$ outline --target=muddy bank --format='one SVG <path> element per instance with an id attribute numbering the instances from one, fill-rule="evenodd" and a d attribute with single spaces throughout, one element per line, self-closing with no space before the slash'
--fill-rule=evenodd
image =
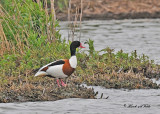
<path id="1" fill-rule="evenodd" d="M 115 89 L 119 89 L 123 88 L 128 89 L 158 89 L 160 88 L 160 84 L 152 83 L 154 82 L 150 79 L 156 78 L 154 79 L 159 79 L 160 74 L 159 71 L 156 73 L 155 74 L 155 70 L 148 71 L 148 70 L 152 68 L 148 67 L 147 66 L 147 71 L 142 70 L 134 69 L 130 69 L 118 71 L 112 70 L 108 75 L 107 70 L 103 70 L 102 68 L 94 69 L 94 71 L 92 75 L 83 75 L 80 77 L 73 80 L 74 82 L 80 84 L 85 82 L 88 86 L 100 86 L 104 87 L 108 89 L 114 88 Z M 154 73 L 152 72 L 154 71 Z"/>
<path id="2" fill-rule="evenodd" d="M 159 18 L 160 18 L 160 12 L 148 13 L 150 12 L 139 12 L 135 13 L 121 13 L 117 14 L 111 13 L 99 14 L 91 15 L 93 14 L 89 15 L 86 15 L 88 14 L 84 15 L 83 20 L 93 20 L 91 19 L 99 20 L 103 20 L 118 19 L 140 19 L 149 18 L 147 19 L 152 18 L 156 18 L 154 19 Z"/>
<path id="3" fill-rule="evenodd" d="M 53 101 L 68 98 L 78 98 L 93 99 L 95 98 L 95 94 L 93 89 L 87 89 L 86 87 L 82 87 L 71 82 L 69 82 L 67 87 L 58 87 L 55 80 L 50 79 L 46 78 L 43 82 L 41 78 L 40 81 L 36 82 L 23 82 L 23 84 L 17 83 L 17 85 L 16 86 L 14 82 L 12 85 L 5 85 L 5 87 L 1 88 L 0 91 L 0 103 L 17 102 L 22 102 L 33 101 L 31 102 L 38 101 Z"/>
<path id="4" fill-rule="evenodd" d="M 159 0 L 120 0 L 122 1 L 116 0 L 87 0 L 85 1 L 83 0 L 83 8 L 82 16 L 82 20 L 92 20 L 97 19 L 97 20 L 116 19 L 131 19 L 148 18 L 160 18 L 160 4 Z M 76 15 L 78 19 L 80 17 L 81 9 L 81 4 L 79 0 L 73 0 L 75 1 L 71 1 L 70 17 L 72 21 L 73 19 L 74 21 Z M 58 7 L 57 6 L 56 11 L 57 19 L 62 20 L 64 21 L 68 19 L 68 13 L 67 9 L 60 11 Z M 78 9 L 77 11 L 75 10 Z"/>
<path id="5" fill-rule="evenodd" d="M 120 13 L 116 14 L 112 12 L 108 12 L 97 14 L 83 14 L 82 20 L 108 20 L 115 19 L 119 20 L 124 19 L 155 19 L 160 18 L 160 11 L 156 12 L 152 12 L 154 13 L 146 12 L 140 12 L 124 13 Z M 58 14 L 57 17 L 57 19 L 63 21 L 67 21 L 68 15 L 66 14 Z M 74 16 L 73 16 L 71 20 L 74 20 Z"/>

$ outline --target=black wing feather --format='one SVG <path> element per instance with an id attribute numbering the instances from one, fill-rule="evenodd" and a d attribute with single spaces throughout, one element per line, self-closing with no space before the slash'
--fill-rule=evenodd
<path id="1" fill-rule="evenodd" d="M 60 65 L 65 63 L 66 62 L 62 60 L 58 60 L 58 61 L 51 63 L 53 64 L 48 65 L 48 67 L 51 66 Z"/>
<path id="2" fill-rule="evenodd" d="M 61 60 L 57 60 L 59 61 L 56 61 L 48 65 L 41 69 L 41 71 L 45 71 L 45 73 L 50 66 L 60 65 L 65 63 L 65 61 Z"/>

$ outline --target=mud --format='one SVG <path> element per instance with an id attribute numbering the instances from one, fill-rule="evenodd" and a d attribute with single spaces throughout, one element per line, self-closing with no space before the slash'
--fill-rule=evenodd
<path id="1" fill-rule="evenodd" d="M 83 0 L 83 5 L 82 20 L 98 20 L 117 19 L 131 19 L 148 18 L 160 18 L 160 4 L 159 0 Z M 76 15 L 78 20 L 81 11 L 81 4 L 80 0 L 73 0 L 75 1 L 71 1 L 70 18 L 71 20 L 75 20 Z M 56 11 L 57 19 L 65 21 L 68 20 L 68 9 L 65 9 L 62 11 L 61 12 L 57 6 Z M 79 9 L 76 13 L 76 8 Z"/>

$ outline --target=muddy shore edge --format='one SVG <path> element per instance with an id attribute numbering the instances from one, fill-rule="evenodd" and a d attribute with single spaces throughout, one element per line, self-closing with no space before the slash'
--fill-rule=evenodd
<path id="1" fill-rule="evenodd" d="M 110 12 L 105 12 L 107 13 L 99 14 L 84 14 L 82 18 L 82 21 L 95 20 L 111 20 L 115 19 L 115 20 L 130 19 L 156 19 L 160 18 L 160 12 L 148 13 L 150 12 L 145 12 L 129 13 L 121 13 L 117 14 Z M 58 20 L 63 21 L 69 21 L 67 20 L 68 16 L 67 14 L 66 14 L 59 14 L 57 17 Z M 73 16 L 72 18 L 74 18 Z"/>
<path id="2" fill-rule="evenodd" d="M 81 0 L 75 0 L 70 2 L 70 8 L 67 7 L 67 6 L 62 9 L 61 11 L 57 4 L 56 7 L 56 16 L 58 20 L 63 21 L 67 21 L 68 19 L 68 13 L 69 15 L 70 20 L 75 20 L 75 16 L 78 19 L 80 16 L 82 14 L 82 20 L 102 20 L 121 19 L 144 19 L 146 18 L 151 19 L 160 18 L 160 2 L 157 0 L 83 0 L 81 6 Z M 82 13 L 81 12 L 82 10 Z"/>

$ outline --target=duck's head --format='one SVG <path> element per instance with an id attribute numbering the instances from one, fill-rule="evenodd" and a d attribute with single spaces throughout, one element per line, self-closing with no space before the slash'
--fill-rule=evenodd
<path id="1" fill-rule="evenodd" d="M 80 47 L 81 48 L 86 48 L 84 47 L 83 47 L 81 42 L 77 41 L 73 41 L 70 46 L 71 54 L 71 56 L 75 55 L 76 49 L 76 48 Z"/>
<path id="2" fill-rule="evenodd" d="M 70 46 L 70 48 L 76 48 L 80 47 L 81 48 L 86 48 L 82 46 L 82 45 L 83 44 L 78 41 L 73 41 Z"/>

